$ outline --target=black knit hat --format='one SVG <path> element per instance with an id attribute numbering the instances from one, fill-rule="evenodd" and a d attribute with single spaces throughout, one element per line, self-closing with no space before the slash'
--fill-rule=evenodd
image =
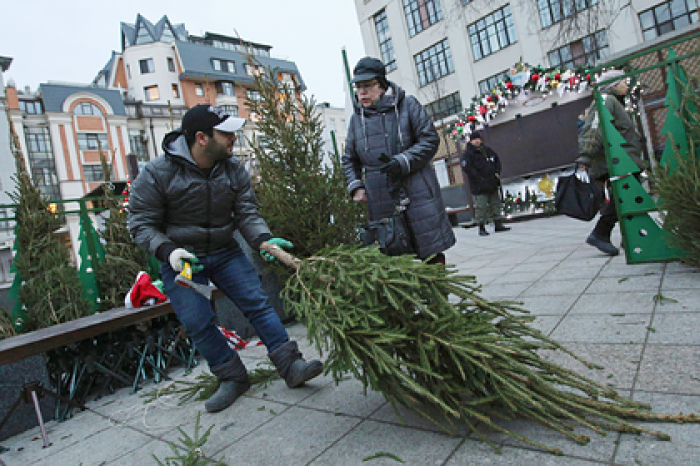
<path id="1" fill-rule="evenodd" d="M 479 130 L 476 130 L 472 132 L 469 137 L 470 141 L 475 139 L 479 139 L 483 140 L 483 138 Z"/>
<path id="2" fill-rule="evenodd" d="M 385 80 L 386 72 L 384 64 L 378 59 L 370 57 L 364 57 L 358 61 L 353 71 L 353 78 L 350 83 L 355 83 L 364 81 L 368 81 L 372 79 L 379 78 Z"/>

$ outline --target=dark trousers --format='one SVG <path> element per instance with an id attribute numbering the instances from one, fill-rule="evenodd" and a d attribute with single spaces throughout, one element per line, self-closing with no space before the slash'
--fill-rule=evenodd
<path id="1" fill-rule="evenodd" d="M 618 215 L 614 198 L 611 192 L 610 202 L 604 202 L 600 212 L 600 217 L 593 231 L 594 234 L 602 239 L 609 241 L 613 229 L 618 221 Z M 605 188 L 605 183 L 606 179 L 596 181 L 598 185 L 603 191 Z M 640 182 L 640 176 L 638 173 L 633 175 Z"/>

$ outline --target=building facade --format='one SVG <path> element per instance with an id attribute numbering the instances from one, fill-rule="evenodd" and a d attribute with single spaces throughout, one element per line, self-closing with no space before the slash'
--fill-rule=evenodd
<path id="1" fill-rule="evenodd" d="M 189 35 L 183 24 L 172 24 L 166 16 L 155 24 L 138 14 L 135 24 L 121 23 L 122 51 L 113 53 L 104 68 L 98 72 L 92 83 L 84 85 L 50 82 L 40 85 L 36 91 L 17 89 L 14 85 L 0 86 L 4 95 L 0 105 L 6 105 L 29 171 L 36 185 L 52 200 L 60 201 L 57 206 L 67 211 L 77 211 L 79 203 L 65 201 L 89 196 L 105 182 L 100 153 L 105 154 L 111 181 L 124 182 L 135 175 L 127 162 L 129 154 L 134 154 L 139 162 L 143 163 L 161 154 L 161 141 L 167 133 L 180 126 L 182 117 L 188 108 L 201 103 L 222 105 L 230 114 L 243 117 L 251 121 L 239 135 L 233 153 L 252 164 L 252 153 L 247 142 L 255 132 L 255 116 L 249 113 L 245 103 L 260 96 L 252 89 L 255 75 L 262 70 L 247 64 L 248 53 L 254 56 L 260 66 L 276 70 L 277 76 L 298 98 L 306 88 L 295 63 L 272 58 L 268 46 L 208 32 L 202 37 Z M 6 118 L 0 120 L 0 153 L 3 192 L 15 188 L 10 177 L 15 172 L 14 161 L 8 149 Z M 66 214 L 66 228 L 58 232 L 72 248 L 74 260 L 78 261 L 79 217 L 74 214 Z M 11 222 L 0 219 L 0 253 L 10 261 L 13 237 Z M 11 60 L 0 57 L 1 70 L 6 70 Z M 13 217 L 12 208 L 0 210 L 0 216 Z M 9 282 L 12 278 L 9 272 L 0 277 L 0 282 Z M 1 203 L 11 204 L 9 197 L 4 196 Z"/>
<path id="2" fill-rule="evenodd" d="M 12 203 L 8 193 L 14 191 L 14 182 L 11 175 L 15 172 L 14 159 L 10 150 L 9 131 L 6 115 L 6 107 L 4 73 L 9 69 L 13 58 L 0 56 L 0 205 L 7 205 Z M 11 267 L 14 222 L 3 219 L 14 217 L 10 208 L 0 207 L 0 288 L 8 287 L 11 280 L 10 265 Z"/>
<path id="3" fill-rule="evenodd" d="M 319 112 L 319 116 L 323 125 L 323 136 L 324 164 L 329 167 L 332 163 L 332 157 L 337 153 L 339 157 L 344 153 L 346 137 L 347 137 L 347 123 L 346 112 L 344 108 L 332 107 L 328 101 L 315 105 Z"/>
<path id="4" fill-rule="evenodd" d="M 692 27 L 698 20 L 698 0 L 632 0 L 628 3 L 612 0 L 584 0 L 573 2 L 560 0 L 393 0 L 354 0 L 366 53 L 383 60 L 390 79 L 418 98 L 426 107 L 438 126 L 451 120 L 476 97 L 488 92 L 506 76 L 511 67 L 521 61 L 535 66 L 571 68 L 605 62 L 607 58 L 664 35 Z M 441 157 L 447 157 L 451 181 L 460 179 L 457 147 L 443 144 Z M 516 113 L 521 116 L 542 110 L 534 106 L 520 109 L 509 116 L 492 121 L 491 127 L 513 120 Z M 557 100 L 560 105 L 591 95 L 587 94 L 567 96 L 562 100 L 555 95 L 551 100 Z M 573 18 L 585 19 L 586 26 L 575 22 Z"/>

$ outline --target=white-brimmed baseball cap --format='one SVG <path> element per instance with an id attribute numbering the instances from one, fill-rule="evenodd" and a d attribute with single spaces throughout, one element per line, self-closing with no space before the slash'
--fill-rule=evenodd
<path id="1" fill-rule="evenodd" d="M 207 131 L 214 129 L 224 132 L 232 133 L 243 128 L 246 122 L 245 118 L 234 117 L 227 114 L 225 110 L 218 106 L 210 104 L 199 104 L 188 110 L 183 117 L 182 122 L 182 131 L 193 135 L 200 131 Z"/>

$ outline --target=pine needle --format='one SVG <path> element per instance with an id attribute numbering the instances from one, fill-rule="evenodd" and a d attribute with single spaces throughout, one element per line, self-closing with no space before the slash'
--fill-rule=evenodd
<path id="1" fill-rule="evenodd" d="M 549 447 L 504 428 L 501 420 L 520 418 L 529 419 L 565 435 L 582 444 L 588 443 L 590 437 L 571 433 L 576 425 L 604 436 L 607 431 L 646 433 L 666 440 L 668 435 L 631 424 L 627 419 L 679 422 L 699 422 L 700 418 L 692 414 L 673 416 L 651 413 L 648 405 L 623 398 L 614 390 L 542 358 L 539 351 L 564 352 L 590 369 L 601 369 L 596 365 L 583 360 L 561 345 L 530 326 L 533 318 L 513 302 L 489 301 L 478 294 L 480 290 L 473 277 L 460 275 L 452 268 L 426 264 L 409 256 L 389 257 L 372 248 L 340 247 L 326 249 L 301 262 L 295 274 L 290 277 L 282 294 L 286 307 L 307 326 L 308 336 L 322 354 L 327 353 L 326 366 L 337 382 L 350 372 L 366 387 L 382 393 L 393 406 L 406 406 L 450 433 L 457 424 L 464 424 L 497 450 L 483 432 L 496 431 L 559 455 L 561 450 Z"/>

